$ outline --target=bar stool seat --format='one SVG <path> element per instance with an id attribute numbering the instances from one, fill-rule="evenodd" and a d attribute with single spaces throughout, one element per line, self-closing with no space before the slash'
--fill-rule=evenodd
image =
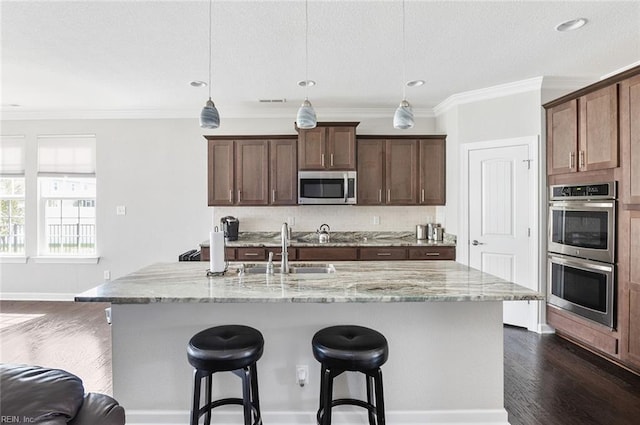
<path id="1" fill-rule="evenodd" d="M 315 334 L 312 340 L 312 347 L 314 356 L 321 364 L 322 369 L 319 408 L 317 414 L 317 420 L 320 425 L 331 425 L 331 408 L 340 405 L 355 405 L 368 409 L 369 425 L 385 425 L 384 405 L 381 366 L 388 360 L 388 342 L 382 334 L 372 329 L 360 326 L 350 325 L 340 325 L 322 329 Z M 367 401 L 348 398 L 333 400 L 333 379 L 347 370 L 366 374 Z"/>
<path id="2" fill-rule="evenodd" d="M 191 425 L 196 425 L 201 415 L 205 415 L 205 424 L 209 425 L 211 418 L 211 410 L 219 406 L 231 404 L 242 405 L 244 409 L 244 425 L 258 425 L 262 423 L 259 403 L 257 373 L 257 361 L 261 358 L 264 348 L 264 338 L 258 330 L 247 326 L 239 325 L 225 325 L 206 329 L 194 335 L 190 340 L 187 347 L 187 357 L 189 362 L 194 368 L 194 384 L 193 403 L 191 413 Z M 219 372 L 231 372 L 238 376 L 242 379 L 243 398 L 228 398 L 212 401 L 211 396 L 213 374 Z M 205 404 L 200 407 L 201 380 L 205 377 Z"/>

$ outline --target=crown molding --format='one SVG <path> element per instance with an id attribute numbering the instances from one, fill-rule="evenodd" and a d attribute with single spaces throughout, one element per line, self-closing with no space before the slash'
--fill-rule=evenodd
<path id="1" fill-rule="evenodd" d="M 536 77 L 528 79 L 494 86 L 481 89 L 474 90 L 455 94 L 450 96 L 442 102 L 433 108 L 436 117 L 446 112 L 452 108 L 459 105 L 502 97 L 541 89 L 543 80 L 543 77 Z"/>

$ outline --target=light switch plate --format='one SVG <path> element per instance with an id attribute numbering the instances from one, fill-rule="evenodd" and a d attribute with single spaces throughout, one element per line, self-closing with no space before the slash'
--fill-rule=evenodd
<path id="1" fill-rule="evenodd" d="M 118 215 L 122 216 L 126 215 L 126 206 L 121 205 L 116 207 L 116 215 Z"/>

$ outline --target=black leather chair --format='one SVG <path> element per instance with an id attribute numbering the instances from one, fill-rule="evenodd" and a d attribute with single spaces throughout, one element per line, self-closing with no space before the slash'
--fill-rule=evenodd
<path id="1" fill-rule="evenodd" d="M 352 325 L 343 325 L 325 328 L 317 332 L 312 339 L 312 347 L 314 356 L 321 364 L 321 385 L 317 420 L 319 425 L 330 425 L 332 408 L 339 405 L 354 405 L 362 407 L 368 410 L 369 425 L 385 425 L 385 417 L 381 366 L 388 360 L 388 344 L 386 339 L 381 333 L 365 327 Z M 346 371 L 353 371 L 363 373 L 366 377 L 366 385 L 367 401 L 348 398 L 333 400 L 333 379 Z"/>
<path id="2" fill-rule="evenodd" d="M 8 364 L 0 364 L 0 410 L 5 421 L 15 420 L 13 422 L 55 425 L 125 425 L 125 413 L 123 408 L 118 402 L 108 395 L 96 393 L 85 393 L 82 381 L 79 377 L 60 369 L 53 369 L 30 365 Z"/>
<path id="3" fill-rule="evenodd" d="M 205 415 L 205 424 L 209 425 L 211 421 L 211 410 L 222 405 L 234 404 L 243 406 L 244 420 L 245 425 L 258 425 L 262 423 L 259 403 L 257 371 L 257 361 L 262 357 L 264 346 L 264 338 L 258 330 L 247 326 L 239 325 L 225 325 L 206 329 L 198 333 L 191 338 L 187 347 L 188 362 L 194 367 L 194 389 L 190 424 L 197 425 L 200 416 Z M 231 372 L 238 376 L 242 379 L 242 398 L 228 398 L 212 401 L 212 380 L 213 374 L 219 372 Z M 201 389 L 202 378 L 205 378 L 205 404 L 200 407 Z"/>

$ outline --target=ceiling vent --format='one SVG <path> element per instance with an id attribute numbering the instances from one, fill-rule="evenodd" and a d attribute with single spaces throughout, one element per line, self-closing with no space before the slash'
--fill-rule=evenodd
<path id="1" fill-rule="evenodd" d="M 286 99 L 282 98 L 284 99 L 259 99 L 259 102 L 262 103 L 286 103 Z"/>

